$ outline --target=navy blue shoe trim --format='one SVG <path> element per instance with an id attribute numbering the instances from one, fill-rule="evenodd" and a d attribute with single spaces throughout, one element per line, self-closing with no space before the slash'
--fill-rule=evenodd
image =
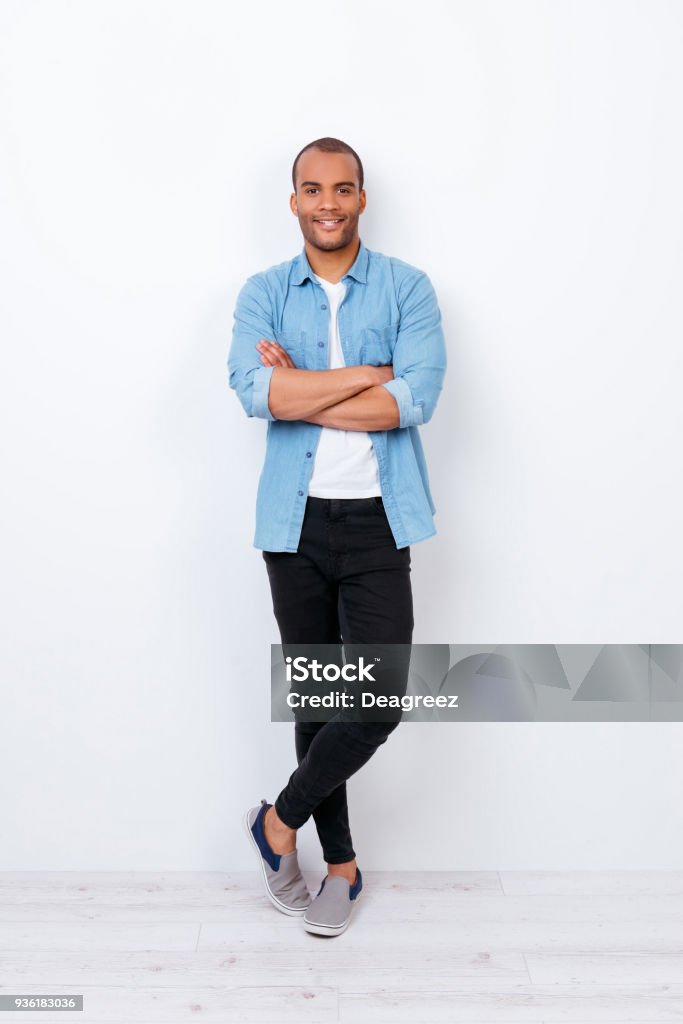
<path id="1" fill-rule="evenodd" d="M 357 867 L 357 879 L 351 887 L 350 885 L 349 896 L 350 900 L 355 900 L 359 894 L 363 886 L 361 870 Z M 326 876 L 322 882 L 316 897 L 319 896 L 323 889 L 326 881 Z"/>
<path id="2" fill-rule="evenodd" d="M 263 818 L 271 804 L 263 804 L 259 810 L 257 815 L 251 828 L 252 833 L 263 858 L 274 871 L 278 871 L 280 866 L 281 855 L 274 853 L 267 841 L 263 829 Z"/>

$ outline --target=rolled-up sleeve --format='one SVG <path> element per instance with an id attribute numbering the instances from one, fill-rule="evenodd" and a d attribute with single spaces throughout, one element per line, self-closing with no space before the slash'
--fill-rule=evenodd
<path id="1" fill-rule="evenodd" d="M 270 305 L 267 293 L 256 276 L 248 279 L 240 291 L 235 305 L 232 338 L 228 360 L 229 385 L 236 393 L 247 415 L 272 420 L 277 419 L 270 411 L 268 403 L 270 383 L 274 367 L 262 365 L 256 345 L 261 338 L 272 339 L 274 335 Z"/>
<path id="2" fill-rule="evenodd" d="M 434 412 L 443 384 L 447 363 L 445 343 L 441 321 L 441 315 L 434 289 L 426 274 L 421 273 L 400 304 L 400 324 L 392 359 L 394 378 L 383 385 L 393 396 L 397 404 L 400 418 L 399 428 L 422 425 L 429 422 Z"/>

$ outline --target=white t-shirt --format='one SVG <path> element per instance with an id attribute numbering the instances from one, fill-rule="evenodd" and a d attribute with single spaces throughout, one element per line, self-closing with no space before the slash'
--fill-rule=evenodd
<path id="1" fill-rule="evenodd" d="M 328 498 L 357 498 L 381 495 L 377 459 L 368 432 L 322 427 L 308 489 L 309 496 Z M 338 309 L 347 288 L 343 282 L 333 283 L 314 275 L 326 292 L 329 308 L 329 350 L 328 369 L 346 366 L 339 336 L 338 323 Z"/>

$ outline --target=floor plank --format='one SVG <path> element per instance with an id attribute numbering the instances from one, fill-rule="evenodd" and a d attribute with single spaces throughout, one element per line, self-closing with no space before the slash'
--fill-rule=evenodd
<path id="1" fill-rule="evenodd" d="M 683 891 L 683 871 L 580 871 L 551 871 L 500 872 L 501 888 L 506 895 L 668 895 L 680 895 Z"/>
<path id="2" fill-rule="evenodd" d="M 522 989 L 510 989 L 506 992 L 461 993 L 457 988 L 429 993 L 427 1000 L 421 990 L 395 989 L 339 993 L 340 1024 L 356 1024 L 361 1020 L 366 1024 L 483 1024 L 492 1020 L 498 1024 L 595 1024 L 647 1022 L 651 1024 L 680 1021 L 683 1010 L 683 985 L 677 986 L 675 991 L 658 986 L 615 992 L 582 986 L 535 986 L 532 992 Z"/>

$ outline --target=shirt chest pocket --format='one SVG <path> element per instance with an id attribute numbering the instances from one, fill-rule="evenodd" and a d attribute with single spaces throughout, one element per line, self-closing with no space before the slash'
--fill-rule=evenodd
<path id="1" fill-rule="evenodd" d="M 380 327 L 367 327 L 362 329 L 361 336 L 361 345 L 360 360 L 361 364 L 380 365 L 386 365 L 392 362 L 394 349 L 398 334 L 399 322 Z"/>
<path id="2" fill-rule="evenodd" d="M 278 331 L 275 339 L 289 355 L 294 363 L 296 368 L 305 368 L 306 356 L 306 332 L 302 331 L 286 330 Z"/>

